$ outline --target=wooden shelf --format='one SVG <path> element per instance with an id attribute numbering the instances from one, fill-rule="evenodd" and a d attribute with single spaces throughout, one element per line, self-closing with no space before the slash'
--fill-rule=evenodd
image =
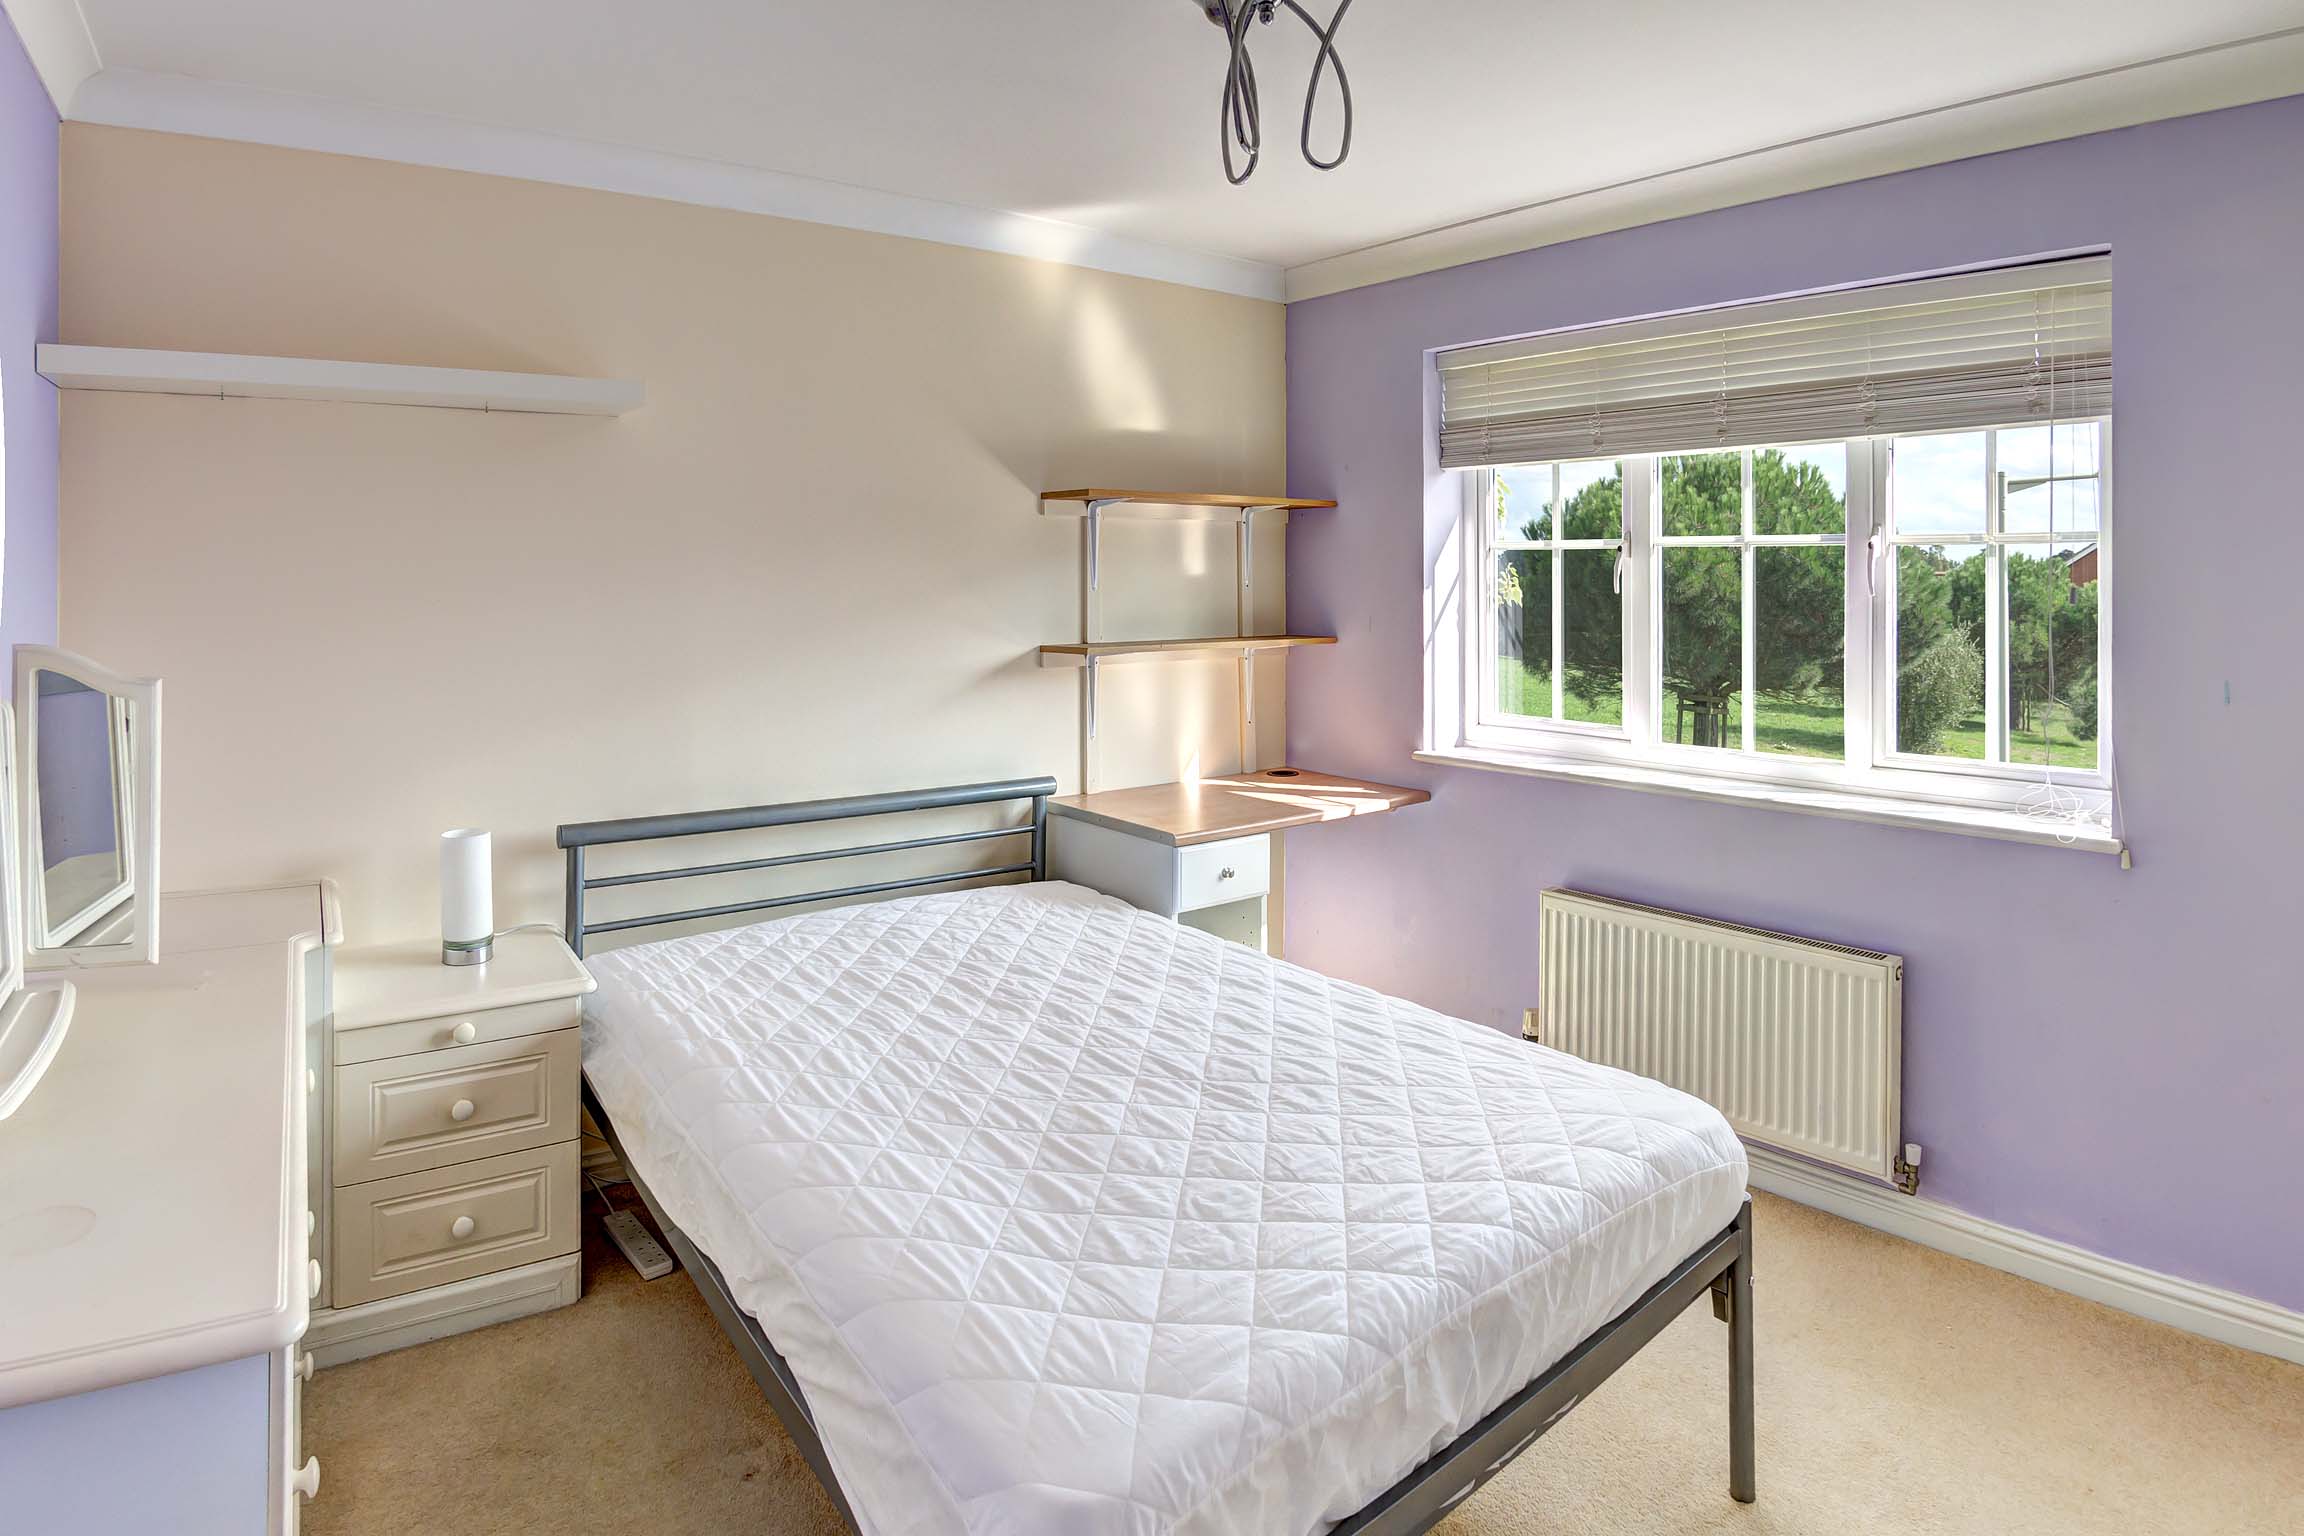
<path id="1" fill-rule="evenodd" d="M 1429 791 L 1357 780 L 1305 770 L 1283 768 L 1178 782 L 1051 799 L 1051 813 L 1070 816 L 1179 847 L 1391 811 L 1430 800 Z"/>
<path id="2" fill-rule="evenodd" d="M 37 371 L 57 387 L 73 389 L 434 407 L 502 412 L 619 416 L 643 404 L 646 390 L 639 381 L 343 361 L 49 344 L 40 344 L 36 356 Z"/>
<path id="3" fill-rule="evenodd" d="M 1231 654 L 1249 651 L 1280 650 L 1304 646 L 1336 644 L 1334 636 L 1263 635 L 1230 637 L 1081 642 L 1041 645 L 1039 651 L 1042 666 L 1079 666 L 1090 660 L 1129 655 Z"/>
<path id="4" fill-rule="evenodd" d="M 1204 517 L 1223 512 L 1333 509 L 1335 501 L 1233 493 L 1153 491 L 1106 488 L 1078 488 L 1042 492 L 1042 510 L 1045 515 L 1084 516 L 1090 502 L 1115 503 L 1134 511 L 1172 517 Z"/>

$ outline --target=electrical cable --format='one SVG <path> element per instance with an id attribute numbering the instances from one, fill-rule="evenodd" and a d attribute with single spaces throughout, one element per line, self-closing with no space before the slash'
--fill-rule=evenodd
<path id="1" fill-rule="evenodd" d="M 1269 26 L 1281 6 L 1295 15 L 1313 35 L 1319 44 L 1307 86 L 1300 130 L 1299 147 L 1307 163 L 1322 171 L 1341 167 L 1351 150 L 1355 111 L 1348 76 L 1334 41 L 1353 0 L 1341 0 L 1325 28 L 1296 0 L 1204 0 L 1205 15 L 1227 33 L 1229 57 L 1220 104 L 1219 135 L 1225 173 L 1230 184 L 1241 185 L 1253 174 L 1261 158 L 1262 132 L 1259 90 L 1253 63 L 1247 48 L 1248 27 L 1252 20 Z M 1333 158 L 1323 159 L 1312 148 L 1312 124 L 1323 80 L 1332 68 L 1342 108 L 1340 143 Z M 1236 162 L 1235 146 L 1247 156 L 1244 167 Z"/>

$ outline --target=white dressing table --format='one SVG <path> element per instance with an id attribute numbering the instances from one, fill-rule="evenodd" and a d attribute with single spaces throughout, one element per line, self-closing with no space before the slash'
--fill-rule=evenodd
<path id="1" fill-rule="evenodd" d="M 319 1035 L 328 1011 L 328 948 L 340 936 L 333 888 L 323 881 L 163 897 L 159 964 L 79 972 L 75 1023 L 34 1095 L 0 1126 L 0 1480 L 8 1528 L 81 1532 L 289 1533 L 319 1474 L 297 1443 L 297 1392 L 310 1364 L 296 1350 L 322 1279 L 313 1250 Z"/>

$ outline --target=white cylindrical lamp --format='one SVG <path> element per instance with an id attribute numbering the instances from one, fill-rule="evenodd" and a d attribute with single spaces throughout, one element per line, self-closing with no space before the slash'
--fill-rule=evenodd
<path id="1" fill-rule="evenodd" d="M 490 832 L 475 828 L 458 828 L 441 833 L 440 858 L 442 964 L 453 966 L 485 964 L 492 956 L 493 927 Z"/>

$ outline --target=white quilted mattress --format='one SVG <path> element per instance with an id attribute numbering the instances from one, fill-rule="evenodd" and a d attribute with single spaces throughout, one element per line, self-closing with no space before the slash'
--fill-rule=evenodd
<path id="1" fill-rule="evenodd" d="M 1050 883 L 886 901 L 615 951 L 590 960 L 600 988 L 586 1004 L 583 1063 L 640 1175 L 725 1275 L 800 1380 L 841 1485 L 870 1536 L 1314 1533 L 1355 1511 L 1597 1329 L 1735 1216 L 1747 1182 L 1743 1149 L 1718 1113 L 1682 1093 L 1296 967 L 1066 884 Z"/>

